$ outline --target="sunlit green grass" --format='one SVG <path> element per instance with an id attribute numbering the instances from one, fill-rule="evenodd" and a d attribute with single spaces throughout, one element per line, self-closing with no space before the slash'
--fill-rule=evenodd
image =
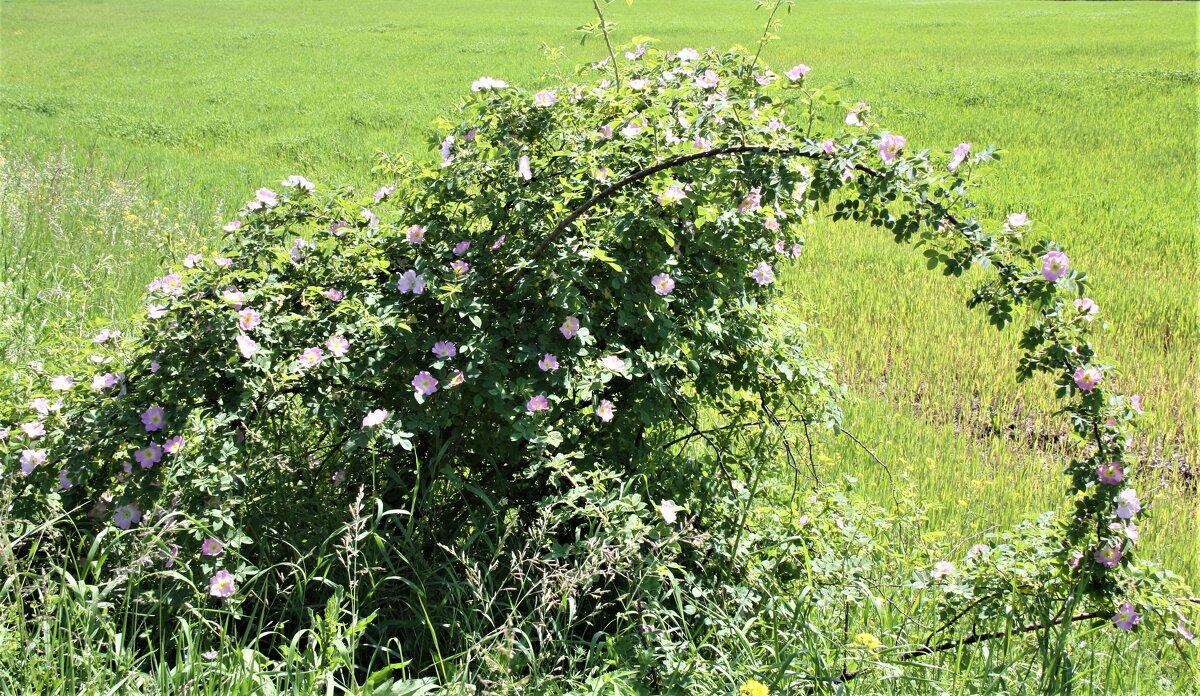
<path id="1" fill-rule="evenodd" d="M 0 137 L 7 160 L 51 163 L 62 149 L 95 187 L 135 186 L 139 220 L 159 214 L 164 228 L 213 230 L 259 186 L 298 172 L 320 182 L 366 182 L 377 152 L 428 153 L 431 120 L 451 106 L 480 74 L 528 85 L 601 55 L 599 45 L 578 46 L 570 31 L 590 18 L 590 2 L 509 1 L 480 3 L 304 2 L 133 0 L 103 2 L 4 0 L 0 25 L 4 69 L 0 84 Z M 1197 6 L 1189 3 L 913 2 L 799 2 L 765 57 L 778 67 L 807 62 L 816 81 L 841 84 L 844 96 L 870 102 L 883 123 L 909 137 L 909 147 L 947 151 L 960 141 L 1003 146 L 1006 158 L 984 174 L 981 213 L 993 221 L 1021 209 L 1036 219 L 1033 235 L 1065 242 L 1075 265 L 1089 271 L 1109 330 L 1101 335 L 1101 351 L 1122 365 L 1121 386 L 1147 396 L 1147 458 L 1174 466 L 1197 466 L 1197 294 L 1195 99 Z M 921 256 L 866 228 L 818 222 L 811 231 L 805 263 L 784 277 L 789 292 L 827 330 L 824 341 L 863 400 L 849 408 L 851 424 L 890 461 L 902 461 L 944 511 L 946 526 L 964 530 L 1008 522 L 1056 504 L 1062 453 L 1053 438 L 1052 402 L 1045 384 L 1016 385 L 1013 374 L 1018 328 L 999 334 L 963 309 L 969 283 L 927 273 Z M 35 200 L 20 230 L 7 218 L 0 227 L 0 276 L 50 300 L 28 305 L 30 332 L 52 315 L 86 308 L 95 315 L 127 313 L 164 255 L 184 253 L 182 246 L 149 239 L 104 253 L 108 239 L 126 239 L 128 229 L 98 229 L 95 214 L 67 211 L 52 228 L 39 224 Z M 642 0 L 610 7 L 620 40 L 650 34 L 664 47 L 752 44 L 765 18 L 746 0 Z M 1148 526 L 1148 547 L 1195 582 L 1199 575 L 1196 496 L 1164 489 Z M 51 183 L 40 202 L 75 196 Z M 565 46 L 565 58 L 551 64 L 542 45 Z M 1030 438 L 994 439 L 1012 426 Z"/>

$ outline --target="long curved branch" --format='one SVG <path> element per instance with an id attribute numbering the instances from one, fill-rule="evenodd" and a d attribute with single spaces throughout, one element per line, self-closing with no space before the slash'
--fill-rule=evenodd
<path id="1" fill-rule="evenodd" d="M 825 159 L 819 155 L 803 152 L 795 148 L 780 149 L 761 145 L 738 145 L 711 149 L 700 152 L 670 158 L 630 174 L 598 192 L 577 207 L 557 224 L 528 257 L 529 262 L 537 260 L 569 226 L 592 208 L 630 185 L 655 174 L 693 161 L 731 154 L 758 152 L 784 156 L 799 156 L 814 159 Z M 510 291 L 528 267 L 524 266 L 516 275 L 509 285 Z M 855 167 L 878 177 L 878 171 L 860 165 Z"/>
<path id="2" fill-rule="evenodd" d="M 1108 617 L 1106 612 L 1094 612 L 1078 613 L 1069 617 L 1060 617 L 1048 622 L 1036 622 L 1013 628 L 978 634 L 973 634 L 962 639 L 948 641 L 935 645 L 923 645 L 900 655 L 897 661 L 909 661 L 918 657 L 951 650 L 977 643 L 1004 637 L 1018 635 L 1061 624 Z M 870 668 L 844 672 L 828 682 L 833 685 L 842 684 L 866 673 Z M 818 689 L 818 684 L 811 684 L 806 691 L 810 693 Z"/>

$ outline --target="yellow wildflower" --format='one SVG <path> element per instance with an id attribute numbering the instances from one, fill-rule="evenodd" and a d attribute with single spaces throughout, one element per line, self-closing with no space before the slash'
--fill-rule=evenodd
<path id="1" fill-rule="evenodd" d="M 879 649 L 882 645 L 881 641 L 872 634 L 863 632 L 865 633 L 860 633 L 855 636 L 855 642 L 873 652 Z"/>
<path id="2" fill-rule="evenodd" d="M 740 696 L 769 696 L 770 690 L 766 685 L 756 680 L 752 679 L 743 684 L 739 691 Z"/>

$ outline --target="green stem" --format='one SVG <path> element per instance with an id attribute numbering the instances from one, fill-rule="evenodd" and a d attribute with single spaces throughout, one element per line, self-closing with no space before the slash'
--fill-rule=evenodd
<path id="1" fill-rule="evenodd" d="M 610 60 L 613 68 L 615 85 L 619 92 L 621 84 L 618 62 L 612 45 L 607 22 L 604 16 L 598 0 L 592 0 L 596 12 L 600 21 L 600 28 L 604 37 Z"/>
<path id="2" fill-rule="evenodd" d="M 770 36 L 771 28 L 773 24 L 774 18 L 778 10 L 787 0 L 777 0 L 772 9 L 759 41 L 758 48 L 751 64 L 752 67 L 756 65 L 763 50 Z"/>

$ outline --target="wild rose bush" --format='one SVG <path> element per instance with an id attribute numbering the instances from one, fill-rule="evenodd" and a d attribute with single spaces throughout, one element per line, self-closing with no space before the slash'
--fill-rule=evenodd
<path id="1" fill-rule="evenodd" d="M 663 504 L 639 507 L 650 518 L 685 508 L 711 528 L 736 519 L 710 495 L 714 483 L 740 491 L 754 471 L 737 449 L 751 440 L 781 457 L 787 422 L 835 427 L 840 391 L 827 365 L 808 351 L 802 331 L 776 304 L 778 274 L 803 256 L 805 222 L 820 214 L 865 221 L 923 249 L 931 267 L 956 276 L 975 266 L 991 270 L 971 301 L 1003 328 L 1022 304 L 1035 316 L 1023 338 L 1019 375 L 1049 374 L 1078 437 L 1078 456 L 1069 467 L 1072 509 L 1058 539 L 1038 557 L 1065 595 L 1115 613 L 1114 624 L 1132 629 L 1124 597 L 1145 574 L 1133 564 L 1139 507 L 1126 440 L 1143 404 L 1115 390 L 1116 369 L 1095 355 L 1089 339 L 1099 309 L 1086 295 L 1087 280 L 1058 245 L 1028 238 L 1035 224 L 1019 212 L 998 223 L 976 220 L 967 193 L 973 169 L 994 155 L 965 143 L 946 155 L 919 150 L 875 124 L 867 104 L 845 105 L 830 91 L 811 86 L 805 65 L 777 73 L 740 53 L 637 51 L 623 65 L 619 87 L 600 63 L 579 83 L 531 92 L 483 77 L 451 119 L 439 123 L 438 162 L 383 161 L 378 190 L 362 193 L 297 176 L 258 191 L 226 230 L 219 253 L 192 256 L 151 285 L 137 335 L 99 334 L 94 362 L 27 375 L 28 395 L 3 406 L 3 460 L 17 515 L 40 520 L 62 511 L 91 534 L 117 526 L 116 544 L 168 578 L 165 600 L 220 607 L 246 601 L 245 581 L 328 530 L 349 492 L 364 487 L 406 517 L 402 532 L 419 555 L 458 547 L 593 487 L 609 496 L 631 484 Z M 947 614 L 1015 585 L 981 568 L 947 596 Z M 693 449 L 686 467 L 656 454 L 683 440 Z M 753 431 L 738 446 L 711 433 Z M 568 518 L 558 527 L 563 543 L 572 537 Z"/>

